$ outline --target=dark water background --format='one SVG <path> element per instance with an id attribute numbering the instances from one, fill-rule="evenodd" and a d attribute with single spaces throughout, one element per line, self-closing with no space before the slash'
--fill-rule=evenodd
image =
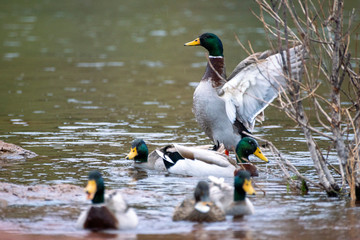
<path id="1" fill-rule="evenodd" d="M 102 238 L 149 239 L 345 239 L 357 239 L 360 233 L 359 208 L 349 206 L 347 199 L 331 199 L 316 189 L 310 189 L 309 195 L 303 196 L 288 193 L 286 185 L 278 175 L 274 161 L 267 164 L 257 163 L 262 172 L 255 182 L 267 193 L 251 197 L 257 213 L 239 220 L 228 218 L 226 222 L 209 224 L 175 223 L 171 221 L 172 210 L 185 196 L 191 195 L 195 185 L 201 178 L 182 177 L 135 169 L 131 161 L 124 158 L 133 139 L 140 137 L 146 140 L 151 150 L 168 143 L 197 144 L 209 144 L 209 139 L 200 131 L 191 111 L 193 91 L 204 71 L 206 61 L 203 48 L 186 48 L 182 45 L 206 31 L 216 33 L 223 41 L 228 72 L 232 70 L 240 60 L 247 56 L 235 39 L 235 33 L 243 43 L 251 42 L 256 52 L 269 48 L 263 28 L 249 9 L 258 12 L 258 7 L 251 1 L 162 1 L 158 0 L 148 1 L 22 1 L 1 1 L 0 9 L 0 139 L 20 145 L 39 154 L 38 158 L 0 166 L 0 182 L 27 185 L 69 183 L 84 187 L 89 170 L 96 169 L 102 170 L 108 189 L 128 189 L 133 192 L 126 198 L 139 214 L 140 224 L 136 230 L 103 234 L 93 234 L 75 229 L 74 224 L 81 209 L 85 207 L 83 201 L 9 203 L 8 207 L 0 210 L 0 229 L 7 238 L 42 239 Z M 255 128 L 254 134 L 275 142 L 277 146 L 306 176 L 316 181 L 316 174 L 302 137 L 294 123 L 287 119 L 284 113 L 270 107 L 266 112 L 266 121 Z M 358 1 L 346 1 L 346 10 L 359 6 Z M 336 163 L 336 155 L 330 152 L 329 159 Z M 271 161 L 271 154 L 265 151 Z"/>

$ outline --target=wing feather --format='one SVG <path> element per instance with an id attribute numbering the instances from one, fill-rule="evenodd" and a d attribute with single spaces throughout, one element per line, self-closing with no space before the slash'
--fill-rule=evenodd
<path id="1" fill-rule="evenodd" d="M 183 145 L 174 144 L 174 145 L 176 149 L 179 153 L 181 155 L 184 157 L 190 155 L 191 155 L 193 160 L 196 160 L 204 162 L 208 164 L 214 164 L 221 167 L 226 167 L 230 165 L 234 165 L 235 164 L 233 160 L 228 158 L 226 155 L 219 153 L 215 151 L 200 149 L 192 147 L 182 146 Z M 190 158 L 185 157 L 188 159 Z"/>
<path id="2" fill-rule="evenodd" d="M 173 160 L 168 156 L 159 150 L 157 149 L 155 150 L 156 152 L 162 159 L 171 163 L 174 164 Z"/>
<path id="3" fill-rule="evenodd" d="M 222 87 L 221 92 L 224 93 L 220 96 L 225 100 L 226 113 L 230 121 L 234 123 L 237 118 L 244 126 L 251 131 L 254 126 L 256 116 L 262 112 L 278 95 L 278 94 L 286 88 L 286 76 L 284 72 L 282 57 L 280 53 L 274 54 L 269 56 L 269 50 L 263 54 L 258 53 L 251 56 L 246 59 L 239 64 L 231 75 L 231 77 L 227 83 Z M 289 62 L 291 69 L 290 75 L 295 79 L 300 79 L 304 55 L 303 46 L 298 46 L 293 48 L 289 49 Z M 283 51 L 283 53 L 286 63 L 286 51 Z M 260 56 L 260 59 L 255 59 Z"/>

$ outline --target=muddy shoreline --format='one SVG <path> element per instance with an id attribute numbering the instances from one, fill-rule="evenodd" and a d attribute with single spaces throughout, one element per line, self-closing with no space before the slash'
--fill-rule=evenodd
<path id="1" fill-rule="evenodd" d="M 38 185 L 30 186 L 14 184 L 10 183 L 0 182 L 0 206 L 5 207 L 12 204 L 17 203 L 32 201 L 52 201 L 56 200 L 59 201 L 80 201 L 84 200 L 84 193 L 83 188 L 75 185 L 67 184 L 43 185 Z"/>

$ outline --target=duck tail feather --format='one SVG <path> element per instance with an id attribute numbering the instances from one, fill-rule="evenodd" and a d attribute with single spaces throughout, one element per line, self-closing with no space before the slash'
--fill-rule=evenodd
<path id="1" fill-rule="evenodd" d="M 211 176 L 208 176 L 208 179 L 213 183 L 216 185 L 222 185 L 224 182 L 224 178 L 220 178 L 213 176 L 209 175 Z"/>

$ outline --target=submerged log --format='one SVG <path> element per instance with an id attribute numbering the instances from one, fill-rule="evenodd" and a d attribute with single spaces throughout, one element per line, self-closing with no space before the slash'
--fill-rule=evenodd
<path id="1" fill-rule="evenodd" d="M 4 142 L 0 140 L 0 162 L 9 162 L 15 160 L 24 160 L 30 158 L 36 157 L 38 155 L 37 154 L 29 150 L 24 149 L 14 144 Z"/>

